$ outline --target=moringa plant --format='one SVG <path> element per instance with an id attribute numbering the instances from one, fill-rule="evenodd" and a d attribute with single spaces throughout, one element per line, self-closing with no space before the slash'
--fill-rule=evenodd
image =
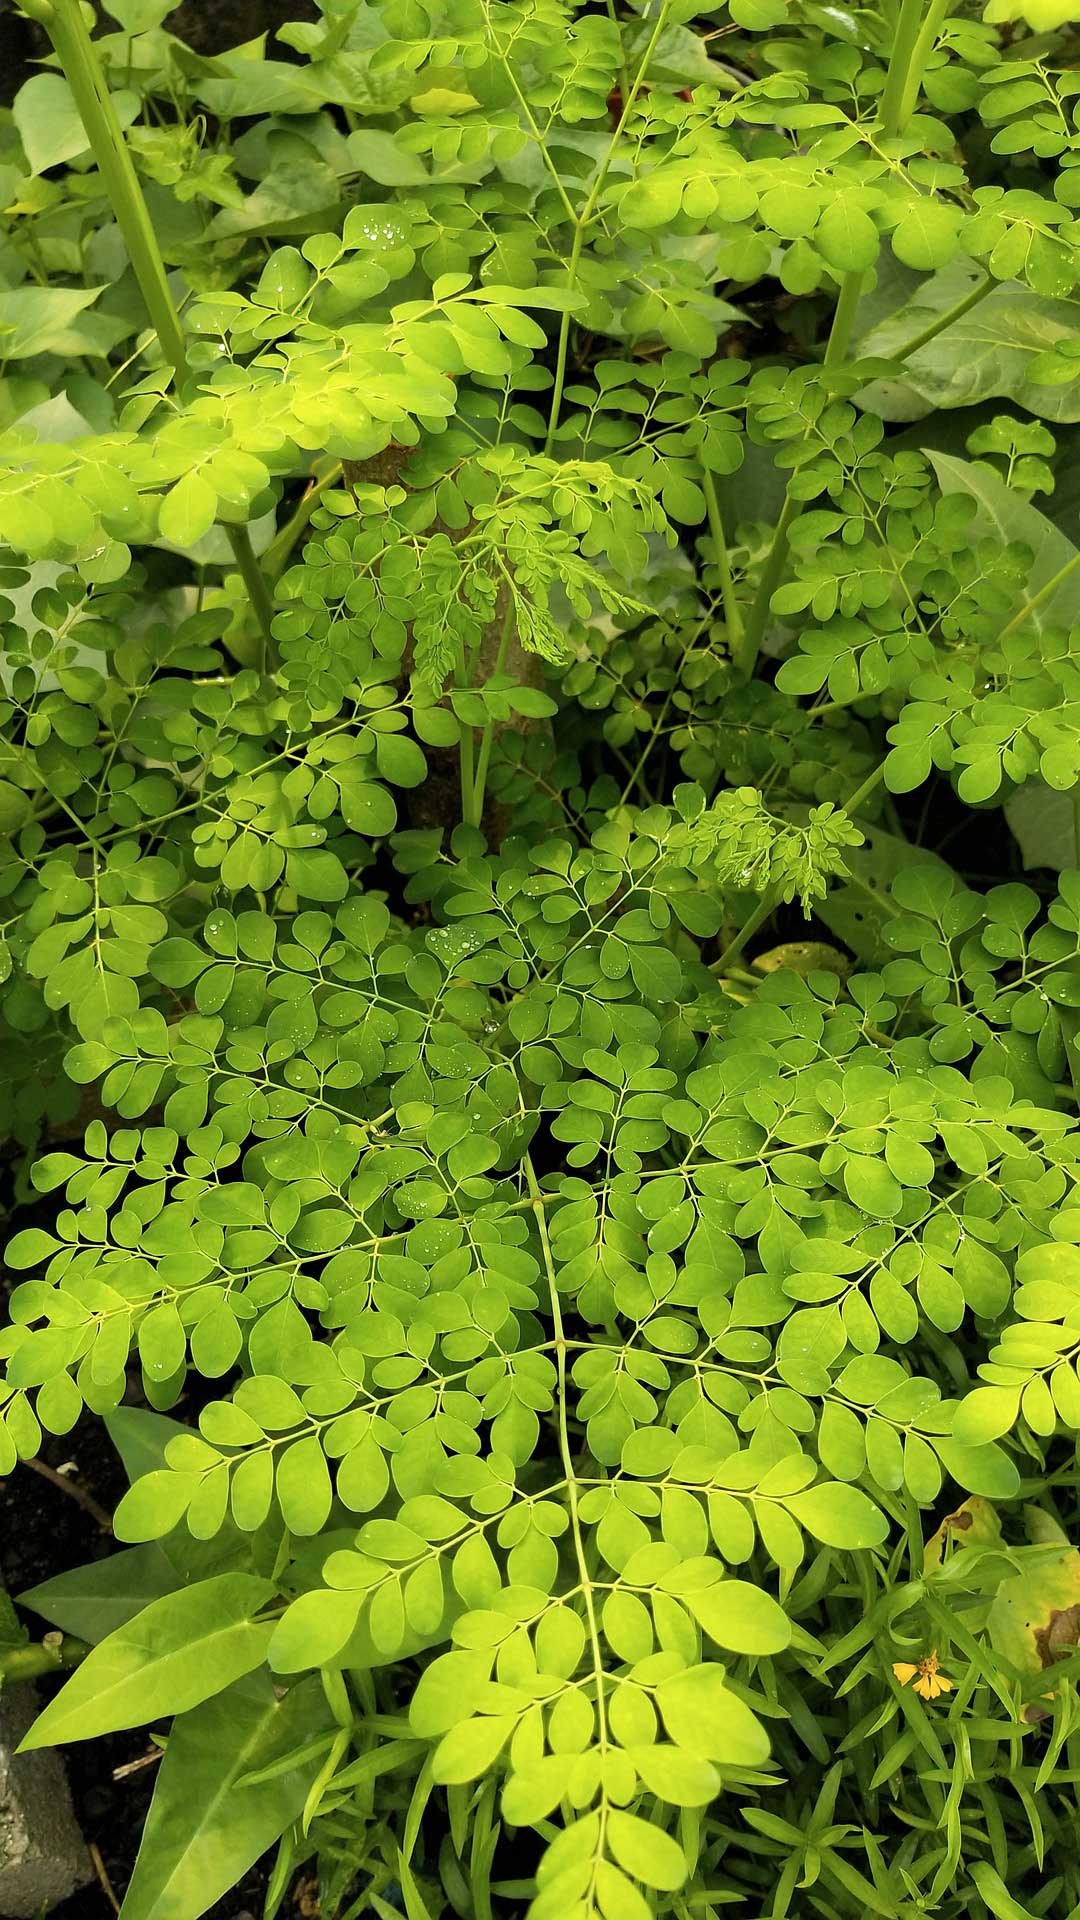
<path id="1" fill-rule="evenodd" d="M 749 1920 L 1068 1920 L 1079 1912 L 1080 1650 L 1080 858 L 1079 36 L 1058 0 L 886 0 L 854 10 L 810 1 L 320 0 L 320 18 L 210 58 L 166 32 L 167 0 L 22 0 L 55 49 L 0 122 L 1 1023 L 15 1196 L 0 1402 L 0 1474 L 90 1416 L 105 1420 L 129 1473 L 112 1556 L 23 1595 L 49 1636 L 0 1618 L 0 1678 L 66 1670 L 24 1744 L 40 1747 L 146 1726 L 165 1749 L 122 1920 L 197 1920 L 271 1848 L 266 1915 L 314 1860 L 324 1915 L 441 1920 L 682 1920 L 730 1906 Z"/>

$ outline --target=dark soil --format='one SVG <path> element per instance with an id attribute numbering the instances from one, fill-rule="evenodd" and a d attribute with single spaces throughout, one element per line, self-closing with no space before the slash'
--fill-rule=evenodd
<path id="1" fill-rule="evenodd" d="M 163 26 L 203 56 L 212 56 L 265 34 L 272 37 L 284 22 L 317 20 L 318 12 L 313 0 L 182 0 L 166 18 Z M 0 0 L 0 104 L 9 105 L 23 82 L 38 70 L 38 63 L 49 55 L 49 44 L 43 29 L 15 11 L 14 0 Z M 273 58 L 288 60 L 295 57 L 287 45 L 278 42 L 267 49 Z M 99 4 L 98 9 L 102 31 L 115 30 L 115 22 L 108 19 Z"/>

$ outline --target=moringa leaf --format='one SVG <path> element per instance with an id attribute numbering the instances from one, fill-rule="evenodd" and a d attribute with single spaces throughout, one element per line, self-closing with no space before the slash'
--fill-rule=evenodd
<path id="1" fill-rule="evenodd" d="M 1038 509 L 1009 489 L 986 463 L 965 461 L 947 454 L 933 452 L 928 456 L 945 494 L 963 493 L 976 503 L 977 511 L 970 528 L 974 538 L 987 533 L 1004 543 L 1018 542 L 1030 549 L 1033 558 L 1023 586 L 1023 600 L 1031 600 L 1072 563 L 1079 549 Z M 1071 624 L 1080 618 L 1080 572 L 1071 574 L 1032 610 L 1030 619 L 1036 630 Z"/>

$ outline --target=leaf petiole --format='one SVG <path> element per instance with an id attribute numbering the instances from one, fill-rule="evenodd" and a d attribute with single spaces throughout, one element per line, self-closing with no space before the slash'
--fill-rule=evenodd
<path id="1" fill-rule="evenodd" d="M 147 206 L 79 0 L 28 0 L 25 11 L 43 27 L 51 40 L 73 96 L 123 238 L 150 318 L 164 355 L 180 381 L 189 375 L 185 338 Z M 245 526 L 222 523 L 264 639 L 264 655 L 269 656 L 273 603 Z"/>

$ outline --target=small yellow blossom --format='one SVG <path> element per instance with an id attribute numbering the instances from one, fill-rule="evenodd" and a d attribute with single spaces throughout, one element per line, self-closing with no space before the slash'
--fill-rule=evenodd
<path id="1" fill-rule="evenodd" d="M 916 1663 L 894 1662 L 892 1670 L 897 1680 L 902 1686 L 914 1682 L 914 1691 L 926 1700 L 932 1700 L 952 1690 L 954 1683 L 939 1671 L 937 1652 L 933 1651 Z"/>

